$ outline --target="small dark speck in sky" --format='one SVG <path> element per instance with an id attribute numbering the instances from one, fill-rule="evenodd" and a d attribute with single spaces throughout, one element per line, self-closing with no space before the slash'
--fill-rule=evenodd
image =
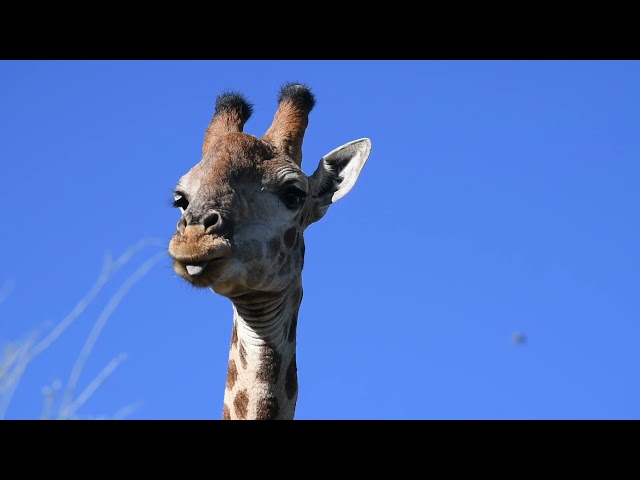
<path id="1" fill-rule="evenodd" d="M 516 345 L 522 345 L 526 343 L 527 339 L 526 335 L 521 332 L 517 332 L 512 335 L 512 343 Z"/>

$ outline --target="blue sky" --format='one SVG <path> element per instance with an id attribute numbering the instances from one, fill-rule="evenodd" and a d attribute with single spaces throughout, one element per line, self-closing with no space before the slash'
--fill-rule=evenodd
<path id="1" fill-rule="evenodd" d="M 307 82 L 318 98 L 305 135 L 303 169 L 312 174 L 321 156 L 345 142 L 368 136 L 374 148 L 355 188 L 306 231 L 305 292 L 298 325 L 299 419 L 481 419 L 640 418 L 640 295 L 640 187 L 640 63 L 636 61 L 0 61 L 0 162 L 4 201 L 0 263 L 0 343 L 20 342 L 35 334 L 41 339 L 72 310 L 99 277 L 106 251 L 116 257 L 142 239 L 154 239 L 113 275 L 79 318 L 45 351 L 28 365 L 6 411 L 5 418 L 39 418 L 43 407 L 43 388 L 58 379 L 64 388 L 54 396 L 58 402 L 86 338 L 111 298 L 143 263 L 165 249 L 180 214 L 170 207 L 170 189 L 198 159 L 216 95 L 227 88 L 244 92 L 256 107 L 244 131 L 261 137 L 273 118 L 279 86 L 288 81 Z M 130 290 L 102 328 L 77 382 L 78 394 L 120 353 L 128 356 L 75 413 L 81 418 L 113 415 L 128 405 L 135 405 L 127 419 L 215 419 L 221 416 L 232 316 L 230 300 L 189 286 L 174 274 L 166 254 Z M 527 336 L 524 344 L 511 341 L 518 331 Z"/>

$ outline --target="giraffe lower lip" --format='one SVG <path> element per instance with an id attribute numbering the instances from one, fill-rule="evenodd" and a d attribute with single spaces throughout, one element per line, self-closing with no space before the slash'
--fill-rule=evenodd
<path id="1" fill-rule="evenodd" d="M 204 261 L 206 262 L 202 262 L 194 264 L 185 265 L 185 267 L 190 276 L 196 276 L 201 274 L 208 263 L 208 261 Z"/>

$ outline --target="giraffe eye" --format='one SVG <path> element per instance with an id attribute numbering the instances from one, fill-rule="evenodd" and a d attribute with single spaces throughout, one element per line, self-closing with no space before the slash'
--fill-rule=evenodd
<path id="1" fill-rule="evenodd" d="M 292 186 L 286 189 L 283 193 L 281 198 L 287 207 L 291 209 L 294 209 L 300 206 L 306 196 L 305 192 L 296 187 Z"/>
<path id="2" fill-rule="evenodd" d="M 188 199 L 187 201 L 186 197 L 179 193 L 175 193 L 177 194 L 174 194 L 174 198 L 173 207 L 175 208 L 179 208 L 183 211 L 187 209 L 189 204 Z"/>

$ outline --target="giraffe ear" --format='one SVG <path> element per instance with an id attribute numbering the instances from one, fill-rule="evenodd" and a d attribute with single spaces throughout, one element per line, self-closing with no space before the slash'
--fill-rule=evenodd
<path id="1" fill-rule="evenodd" d="M 347 194 L 355 184 L 357 179 L 369 156 L 371 149 L 371 141 L 367 137 L 343 145 L 330 152 L 321 159 L 317 169 L 310 178 L 311 193 L 315 202 L 313 222 L 319 220 L 326 212 L 329 206 L 337 201 Z"/>

